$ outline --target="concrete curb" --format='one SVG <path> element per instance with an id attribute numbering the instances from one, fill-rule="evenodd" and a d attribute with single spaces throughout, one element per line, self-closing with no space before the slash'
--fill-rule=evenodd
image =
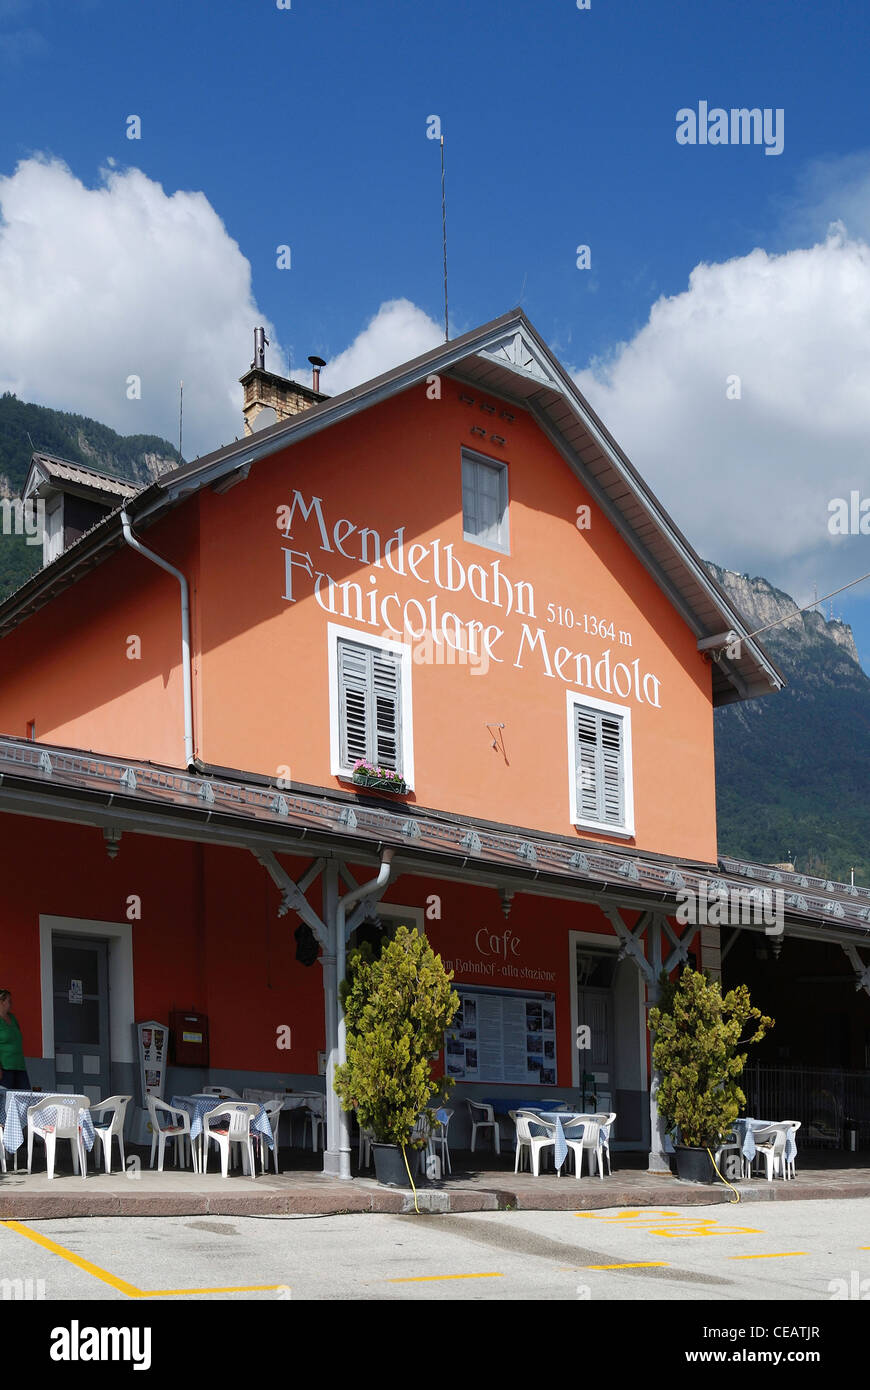
<path id="1" fill-rule="evenodd" d="M 89 1216 L 118 1217 L 339 1215 L 366 1212 L 399 1214 L 414 1213 L 414 1195 L 409 1191 L 383 1188 L 365 1179 L 339 1184 L 332 1182 L 290 1187 L 283 1191 L 149 1192 L 138 1195 L 130 1191 L 0 1191 L 0 1220 L 45 1220 Z M 592 1210 L 609 1208 L 686 1207 L 733 1203 L 732 1190 L 719 1186 L 708 1188 L 671 1179 L 641 1187 L 566 1178 L 554 1186 L 548 1182 L 520 1188 L 454 1185 L 418 1189 L 417 1202 L 420 1212 L 435 1214 L 507 1210 Z M 867 1179 L 848 1183 L 827 1184 L 819 1181 L 736 1183 L 742 1202 L 870 1198 L 870 1173 Z"/>

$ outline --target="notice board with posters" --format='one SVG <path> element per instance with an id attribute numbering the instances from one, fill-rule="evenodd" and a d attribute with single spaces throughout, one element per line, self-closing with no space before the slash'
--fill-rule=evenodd
<path id="1" fill-rule="evenodd" d="M 556 1067 L 555 994 L 549 993 L 455 985 L 461 1004 L 445 1036 L 445 1067 L 447 1075 L 461 1081 L 475 1082 L 556 1085 Z"/>

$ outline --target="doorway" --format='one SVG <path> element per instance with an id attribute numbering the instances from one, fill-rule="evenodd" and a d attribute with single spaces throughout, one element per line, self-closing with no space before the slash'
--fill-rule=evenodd
<path id="1" fill-rule="evenodd" d="M 95 1103 L 104 1098 L 110 1091 L 110 1060 L 108 947 L 106 941 L 55 933 L 52 937 L 52 993 L 56 1084 L 58 1092 L 82 1094 Z"/>
<path id="2" fill-rule="evenodd" d="M 590 948 L 578 943 L 576 954 L 576 1002 L 578 1025 L 587 1027 L 588 1033 L 584 1039 L 589 1045 L 581 1050 L 582 1067 L 579 1088 L 602 1093 L 610 1106 L 615 1088 L 612 983 L 617 960 L 615 951 Z"/>

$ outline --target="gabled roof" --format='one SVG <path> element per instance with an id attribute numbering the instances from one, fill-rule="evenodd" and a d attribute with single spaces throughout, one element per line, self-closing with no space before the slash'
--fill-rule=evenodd
<path id="1" fill-rule="evenodd" d="M 134 484 L 111 475 L 76 463 L 43 453 L 33 453 L 22 496 L 25 500 L 57 490 L 72 491 L 118 504 L 135 496 L 138 490 Z"/>
<path id="2" fill-rule="evenodd" d="M 716 705 L 767 693 L 784 685 L 783 677 L 722 589 L 519 308 L 340 395 L 324 400 L 295 416 L 166 473 L 136 496 L 126 508 L 132 522 L 141 529 L 206 485 L 222 490 L 247 477 L 250 468 L 259 461 L 405 390 L 433 374 L 445 374 L 513 401 L 531 414 L 700 641 L 732 631 L 742 639 L 733 660 L 719 653 L 713 667 L 713 698 Z M 123 543 L 119 516 L 108 517 L 0 605 L 0 636 L 6 633 Z"/>

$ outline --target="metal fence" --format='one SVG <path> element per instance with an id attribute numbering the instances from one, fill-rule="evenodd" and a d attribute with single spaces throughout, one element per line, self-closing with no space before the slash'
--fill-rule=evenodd
<path id="1" fill-rule="evenodd" d="M 858 1148 L 870 1148 L 870 1071 L 789 1067 L 756 1064 L 747 1066 L 740 1084 L 747 1097 L 746 1113 L 751 1116 L 771 1120 L 800 1119 L 799 1147 L 808 1148 L 848 1148 L 847 1130 L 854 1124 L 857 1129 Z"/>

